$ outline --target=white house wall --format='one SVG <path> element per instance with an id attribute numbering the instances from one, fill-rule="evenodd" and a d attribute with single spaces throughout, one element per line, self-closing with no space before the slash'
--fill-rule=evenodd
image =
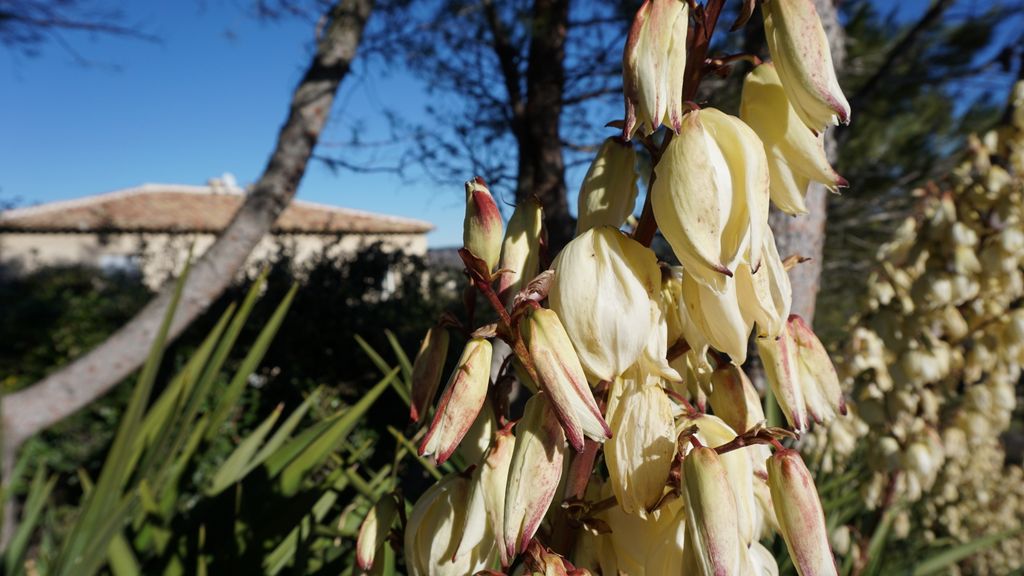
<path id="1" fill-rule="evenodd" d="M 182 268 L 191 245 L 194 257 L 202 254 L 215 240 L 214 234 L 124 233 L 101 234 L 89 233 L 1 233 L 0 238 L 0 261 L 18 271 L 27 272 L 41 267 L 62 264 L 80 264 L 102 267 L 132 266 L 140 271 L 146 284 L 153 288 L 158 287 L 169 276 Z M 355 253 L 362 247 L 378 242 L 387 250 L 402 250 L 409 254 L 423 256 L 427 249 L 427 240 L 424 234 L 367 234 L 336 236 L 327 236 L 312 234 L 289 234 L 264 237 L 248 259 L 248 266 L 258 266 L 274 254 L 282 243 L 289 247 L 297 261 L 302 262 L 319 253 L 328 245 L 328 253 L 331 257 Z"/>

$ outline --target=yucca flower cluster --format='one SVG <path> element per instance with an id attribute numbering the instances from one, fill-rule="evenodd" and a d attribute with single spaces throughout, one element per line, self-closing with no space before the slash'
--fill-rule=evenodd
<path id="1" fill-rule="evenodd" d="M 1009 125 L 969 140 L 966 158 L 950 175 L 946 186 L 933 185 L 918 191 L 920 206 L 878 254 L 880 269 L 869 278 L 869 309 L 856 321 L 840 368 L 857 407 L 856 417 L 835 422 L 827 432 L 812 437 L 827 467 L 845 467 L 857 447 L 862 446 L 873 476 L 864 489 L 864 501 L 872 508 L 912 503 L 897 514 L 893 531 L 901 538 L 920 538 L 936 545 L 951 538 L 962 543 L 1020 527 L 1024 513 L 1024 474 L 1019 466 L 1007 466 L 1000 438 L 1010 425 L 1024 358 L 1024 83 L 1017 83 L 1013 96 L 1014 112 Z M 965 563 L 967 574 L 1008 574 L 1024 566 L 1024 536 L 1017 534 Z"/>
<path id="2" fill-rule="evenodd" d="M 811 0 L 763 0 L 762 7 L 774 64 L 759 64 L 747 78 L 739 117 L 688 102 L 707 67 L 726 72 L 726 59 L 707 59 L 707 46 L 723 1 L 698 6 L 678 0 L 648 0 L 638 10 L 624 49 L 625 117 L 621 134 L 604 142 L 580 187 L 577 236 L 548 263 L 541 205 L 532 199 L 518 204 L 506 227 L 483 179 L 467 181 L 463 258 L 471 286 L 466 295 L 468 323 L 447 315 L 427 336 L 415 361 L 411 417 L 429 424 L 419 446 L 420 454 L 443 464 L 455 451 L 483 440 L 474 465 L 443 478 L 420 497 L 407 516 L 391 513 L 394 502 L 375 509 L 364 526 L 359 566 L 370 570 L 387 526 L 398 525 L 407 569 L 413 575 L 518 574 L 778 574 L 777 562 L 760 541 L 776 532 L 783 536 L 796 569 L 805 576 L 836 574 L 822 509 L 810 474 L 799 454 L 781 443 L 845 410 L 837 374 L 823 346 L 806 323 L 790 314 L 791 292 L 787 270 L 796 259 L 782 260 L 768 225 L 770 202 L 793 215 L 803 211 L 803 197 L 810 180 L 835 188 L 846 184 L 830 167 L 821 141 L 826 127 L 849 118 L 849 108 L 835 80 L 824 32 Z M 741 368 L 752 336 L 765 359 L 772 388 L 790 426 L 767 428 L 761 398 Z M 459 338 L 467 341 L 429 419 L 449 346 Z M 622 231 L 635 206 L 640 176 L 651 183 L 643 214 L 632 233 Z M 659 227 L 681 265 L 659 262 L 649 243 Z M 472 321 L 481 300 L 497 315 L 496 323 L 479 326 Z M 651 155 L 652 174 L 637 174 L 638 146 Z"/>

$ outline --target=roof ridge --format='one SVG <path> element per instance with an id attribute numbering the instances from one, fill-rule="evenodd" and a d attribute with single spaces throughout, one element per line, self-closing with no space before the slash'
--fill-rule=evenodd
<path id="1" fill-rule="evenodd" d="M 66 200 L 61 200 L 0 212 L 0 229 L 14 229 L 35 226 L 41 230 L 63 228 L 92 231 L 107 218 L 114 229 L 133 230 L 159 229 L 220 230 L 222 225 L 213 223 L 223 219 L 226 227 L 230 216 L 222 214 L 226 202 L 238 207 L 246 195 L 240 187 L 221 184 L 202 185 L 144 183 L 133 187 Z M 331 230 L 338 232 L 424 233 L 434 229 L 434 225 L 428 221 L 361 210 L 296 199 L 289 204 L 274 227 L 275 231 L 322 233 Z M 192 194 L 209 199 L 211 211 L 201 210 L 182 217 L 177 207 L 191 203 L 176 196 Z M 165 206 L 156 212 L 143 212 L 128 216 L 123 206 Z"/>
<path id="2" fill-rule="evenodd" d="M 225 186 L 223 191 L 214 191 L 214 187 L 209 185 L 170 184 L 156 183 L 142 183 L 142 184 L 126 188 L 63 200 L 58 200 L 30 206 L 9 209 L 0 211 L 0 221 L 21 217 L 38 215 L 73 208 L 89 206 L 112 200 L 144 194 L 173 192 L 171 193 L 244 195 L 245 191 L 238 187 L 231 187 Z"/>
<path id="3" fill-rule="evenodd" d="M 435 225 L 428 221 L 408 217 L 391 215 L 351 208 L 331 205 L 323 203 L 296 199 L 290 204 L 295 205 L 302 205 L 308 207 L 355 216 L 364 216 L 395 223 L 403 224 L 427 226 L 433 229 Z"/>

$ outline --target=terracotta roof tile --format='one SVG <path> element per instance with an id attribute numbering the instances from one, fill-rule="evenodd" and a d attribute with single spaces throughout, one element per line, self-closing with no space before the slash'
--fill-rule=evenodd
<path id="1" fill-rule="evenodd" d="M 219 232 L 226 226 L 243 201 L 244 193 L 236 188 L 150 184 L 139 187 L 67 201 L 56 202 L 0 212 L 0 231 L 65 232 Z M 328 234 L 351 233 L 426 233 L 434 228 L 429 222 L 293 200 L 272 228 L 275 233 L 315 233 Z"/>

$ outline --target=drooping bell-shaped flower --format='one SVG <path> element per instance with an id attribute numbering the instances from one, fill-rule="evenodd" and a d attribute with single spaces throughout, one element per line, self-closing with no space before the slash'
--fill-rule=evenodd
<path id="1" fill-rule="evenodd" d="M 835 172 L 828 160 L 824 145 L 824 134 L 809 130 L 790 103 L 775 67 L 772 63 L 765 63 L 756 68 L 745 78 L 740 107 L 740 118 L 756 132 L 763 142 L 767 156 L 770 175 L 770 193 L 772 201 L 780 210 L 792 215 L 807 213 L 804 197 L 810 182 L 819 182 L 834 191 L 847 185 L 846 180 Z"/>
<path id="2" fill-rule="evenodd" d="M 757 538 L 762 528 L 762 519 L 756 501 L 753 484 L 754 480 L 753 462 L 748 451 L 750 447 L 739 450 L 735 450 L 722 454 L 719 458 L 727 473 L 736 508 L 735 520 L 743 548 Z M 736 439 L 737 432 L 717 416 L 706 414 L 700 414 L 691 416 L 684 416 L 677 424 L 678 429 L 684 429 L 692 425 L 698 428 L 696 435 L 706 446 L 717 447 Z"/>
<path id="3" fill-rule="evenodd" d="M 564 459 L 568 450 L 564 434 L 549 400 L 545 392 L 539 392 L 527 401 L 523 417 L 516 426 L 516 441 L 509 469 L 504 506 L 503 533 L 504 558 L 511 559 L 523 552 L 539 527 L 552 502 L 561 478 Z"/>
<path id="4" fill-rule="evenodd" d="M 756 338 L 757 347 L 765 369 L 767 379 L 779 406 L 791 428 L 798 433 L 804 431 L 807 425 L 807 413 L 796 353 L 796 345 L 787 327 L 779 338 Z"/>
<path id="5" fill-rule="evenodd" d="M 773 233 L 769 228 L 764 235 L 761 265 L 756 271 L 744 262 L 738 266 L 735 278 L 737 290 L 737 298 L 744 318 L 752 319 L 756 324 L 759 336 L 776 337 L 781 334 L 791 307 L 792 291 L 789 276 L 778 253 Z"/>
<path id="6" fill-rule="evenodd" d="M 492 348 L 490 342 L 482 338 L 473 338 L 467 344 L 454 372 L 450 378 L 442 395 L 430 427 L 419 449 L 420 456 L 433 455 L 438 464 L 445 462 L 455 450 L 474 423 L 485 401 L 489 383 Z"/>
<path id="7" fill-rule="evenodd" d="M 500 268 L 503 272 L 498 281 L 498 294 L 507 307 L 515 295 L 540 272 L 540 254 L 543 229 L 543 207 L 536 197 L 531 196 L 518 204 L 509 221 L 501 251 Z"/>
<path id="8" fill-rule="evenodd" d="M 619 228 L 633 212 L 638 192 L 638 176 L 635 169 L 636 155 L 633 145 L 618 138 L 608 138 L 603 142 L 582 183 L 578 198 L 578 217 L 576 231 L 577 235 L 597 226 L 608 226 Z"/>
<path id="9" fill-rule="evenodd" d="M 811 475 L 797 451 L 789 449 L 777 450 L 768 461 L 768 479 L 773 504 L 780 528 L 795 567 L 801 576 L 823 576 L 836 575 L 837 571 L 829 542 L 829 538 L 822 507 Z"/>
<path id="10" fill-rule="evenodd" d="M 494 439 L 479 465 L 474 469 L 470 487 L 471 493 L 468 499 L 471 510 L 466 513 L 471 517 L 478 517 L 480 512 L 472 508 L 483 507 L 486 522 L 493 532 L 495 543 L 503 543 L 504 512 L 506 491 L 511 462 L 516 439 L 508 427 L 495 432 Z M 505 557 L 505 545 L 497 545 L 502 565 L 507 567 L 512 559 Z"/>
<path id="11" fill-rule="evenodd" d="M 555 312 L 545 308 L 534 308 L 529 310 L 519 324 L 522 337 L 541 382 L 538 383 L 547 394 L 571 445 L 578 451 L 582 451 L 584 435 L 600 443 L 611 436 L 611 430 L 602 416 L 586 378 L 584 371 L 567 333 Z"/>
<path id="12" fill-rule="evenodd" d="M 726 278 L 722 285 L 722 291 L 718 292 L 701 283 L 686 271 L 682 279 L 683 301 L 689 318 L 701 332 L 705 340 L 714 348 L 729 355 L 734 364 L 741 365 L 745 362 L 747 351 L 747 341 L 754 324 L 753 320 L 744 315 L 740 306 L 736 287 L 737 283 L 733 278 Z"/>
<path id="13" fill-rule="evenodd" d="M 814 132 L 821 132 L 830 125 L 847 124 L 850 118 L 850 107 L 838 83 L 826 34 L 814 4 L 813 0 L 766 0 L 761 4 L 766 38 L 769 49 L 788 99 L 805 125 Z"/>
<path id="14" fill-rule="evenodd" d="M 448 332 L 443 326 L 438 325 L 429 329 L 423 341 L 414 361 L 411 383 L 410 420 L 418 422 L 421 417 L 427 415 L 428 407 L 433 400 L 440 382 L 448 350 L 450 338 Z"/>
<path id="15" fill-rule="evenodd" d="M 653 252 L 613 227 L 602 226 L 587 231 L 570 242 L 553 262 L 554 274 L 549 294 L 550 307 L 558 314 L 585 370 L 592 381 L 610 381 L 637 362 L 648 346 L 650 333 L 655 327 L 657 308 L 651 304 L 660 295 L 661 273 Z"/>
<path id="16" fill-rule="evenodd" d="M 769 175 L 764 148 L 756 134 L 739 119 L 709 108 L 690 112 L 684 117 L 682 129 L 669 145 L 655 169 L 656 175 L 652 192 L 652 205 L 657 223 L 684 268 L 699 282 L 721 292 L 726 278 L 731 277 L 738 263 L 747 262 L 754 270 L 759 267 L 769 208 Z"/>
<path id="17" fill-rule="evenodd" d="M 729 576 L 741 574 L 743 545 L 740 536 L 736 505 L 727 471 L 719 456 L 713 449 L 706 447 L 692 449 L 683 460 L 682 469 L 683 492 L 686 517 L 686 548 L 690 548 L 700 574 L 707 576 Z"/>
<path id="18" fill-rule="evenodd" d="M 613 434 L 611 440 L 606 442 L 604 453 L 610 476 L 609 480 L 619 504 L 625 512 L 632 514 L 644 514 L 656 504 L 664 494 L 676 449 L 676 437 L 671 402 L 660 385 L 659 379 L 639 368 L 632 368 L 614 382 L 610 390 L 607 412 Z"/>
<path id="19" fill-rule="evenodd" d="M 376 554 L 386 540 L 392 524 L 398 515 L 397 503 L 391 494 L 386 494 L 378 500 L 370 510 L 360 527 L 357 539 L 356 550 L 356 560 L 359 568 L 368 572 L 373 566 Z"/>
<path id="20" fill-rule="evenodd" d="M 709 399 L 713 412 L 734 430 L 741 433 L 749 430 L 757 424 L 765 420 L 765 416 L 759 395 L 751 382 L 742 369 L 734 365 L 726 365 L 715 370 L 712 376 L 713 387 Z"/>
<path id="21" fill-rule="evenodd" d="M 404 549 L 407 570 L 411 576 L 461 576 L 474 573 L 492 564 L 497 559 L 497 551 L 493 537 L 486 528 L 486 523 L 467 517 L 469 486 L 470 480 L 458 474 L 451 474 L 441 479 L 424 493 L 414 505 L 405 530 Z M 469 525 L 475 530 L 466 530 Z"/>
<path id="22" fill-rule="evenodd" d="M 657 509 L 644 515 L 627 513 L 619 506 L 614 506 L 599 517 L 608 524 L 612 532 L 600 535 L 599 545 L 600 567 L 603 574 L 626 574 L 644 576 L 686 573 L 681 571 L 686 532 L 682 498 L 678 496 L 668 496 Z M 609 498 L 613 493 L 604 485 L 604 491 L 594 495 Z"/>
<path id="23" fill-rule="evenodd" d="M 678 132 L 682 121 L 682 94 L 686 62 L 686 46 L 689 12 L 687 3 L 680 0 L 646 0 L 637 12 L 629 32 L 623 55 L 623 84 L 625 100 L 626 119 L 623 135 L 628 140 L 643 125 L 643 135 L 652 133 L 664 122 Z"/>
<path id="24" fill-rule="evenodd" d="M 832 419 L 837 413 L 845 415 L 847 411 L 845 400 L 836 370 L 827 351 L 813 331 L 800 316 L 791 315 L 788 322 L 788 329 L 796 346 L 796 353 L 801 383 L 808 414 L 819 424 Z"/>
<path id="25" fill-rule="evenodd" d="M 465 183 L 466 195 L 466 209 L 464 221 L 463 238 L 464 247 L 476 257 L 484 261 L 489 271 L 493 271 L 498 263 L 502 247 L 503 229 L 503 224 L 500 212 L 494 199 L 483 178 L 477 177 Z"/>

